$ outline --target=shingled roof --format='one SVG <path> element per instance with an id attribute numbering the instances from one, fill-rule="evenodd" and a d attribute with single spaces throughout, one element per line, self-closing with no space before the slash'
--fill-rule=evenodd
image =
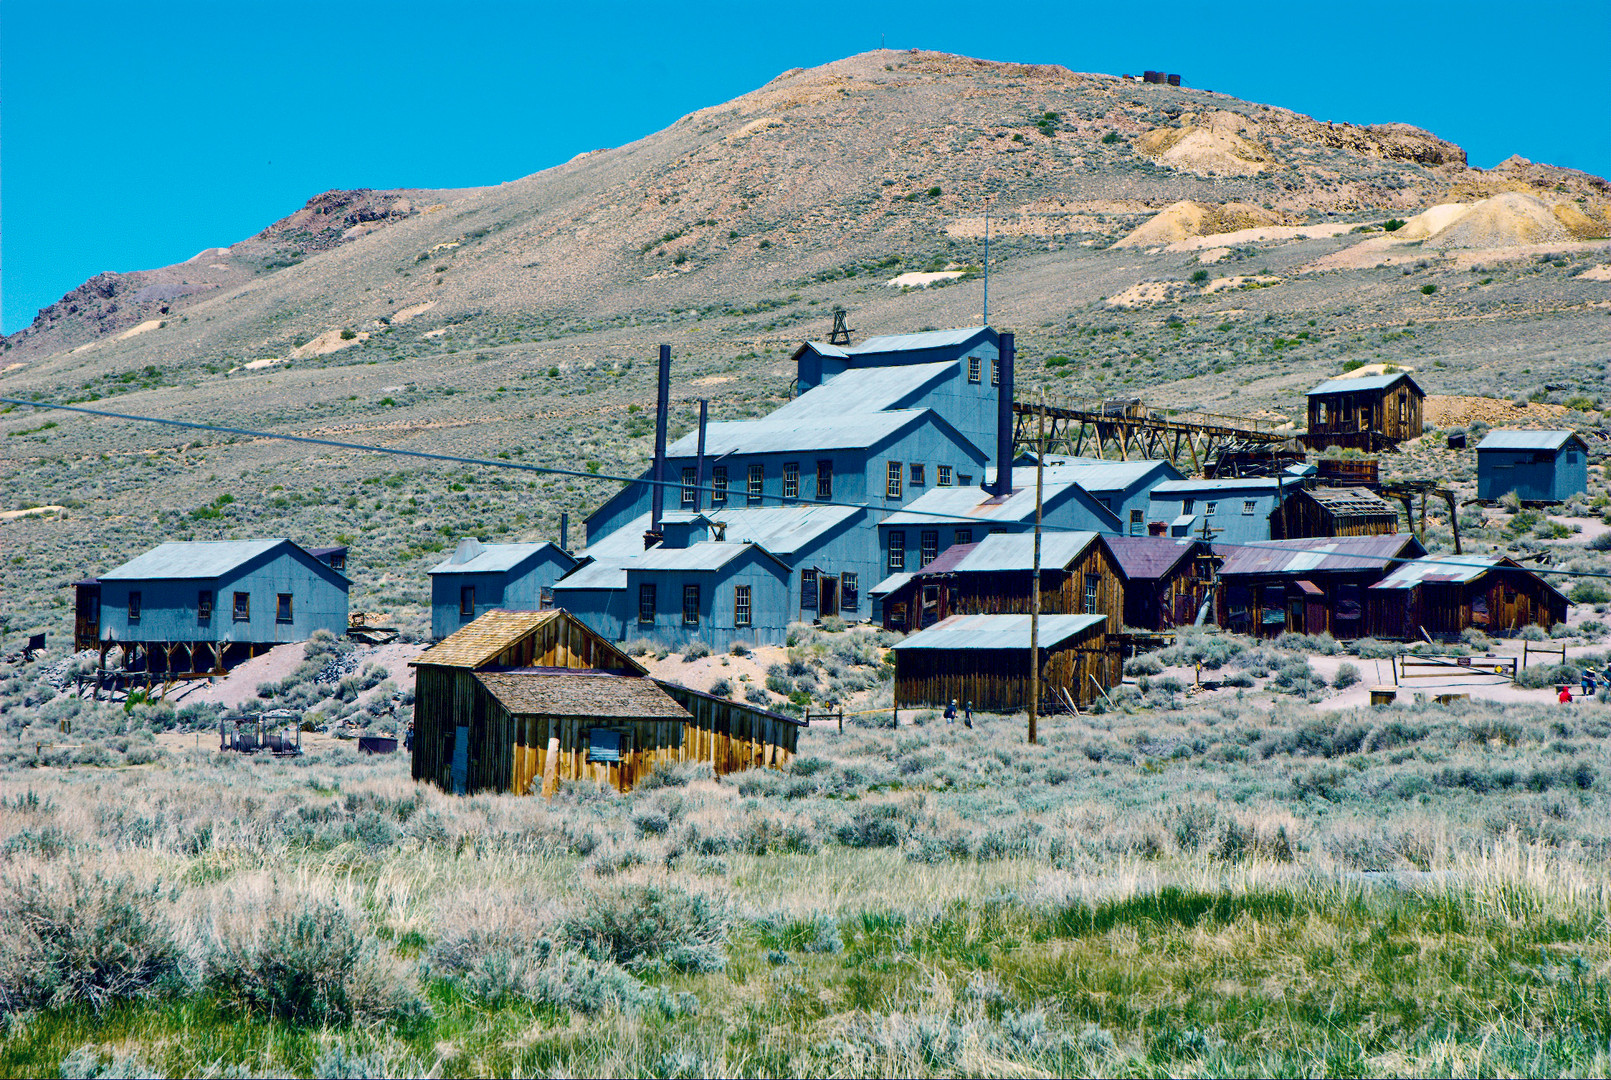
<path id="1" fill-rule="evenodd" d="M 496 657 L 525 635 L 559 614 L 557 609 L 541 611 L 491 610 L 422 653 L 413 663 L 417 665 L 476 668 Z"/>
<path id="2" fill-rule="evenodd" d="M 647 678 L 596 672 L 513 671 L 479 672 L 473 677 L 512 715 L 533 715 L 587 717 L 609 719 L 649 719 L 688 720 L 690 714 L 654 682 Z"/>

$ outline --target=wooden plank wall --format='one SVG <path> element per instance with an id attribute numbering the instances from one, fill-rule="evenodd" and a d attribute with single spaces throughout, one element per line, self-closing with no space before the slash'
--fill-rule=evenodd
<path id="1" fill-rule="evenodd" d="M 972 702 L 975 710 L 1008 713 L 1026 710 L 1028 698 L 1027 650 L 920 650 L 898 649 L 895 700 L 899 707 L 942 707 L 951 701 Z M 1059 688 L 1067 689 L 1083 707 L 1101 695 L 1091 676 L 1105 689 L 1110 689 L 1119 677 L 1120 659 L 1109 647 L 1101 625 L 1053 650 L 1044 650 L 1041 672 L 1041 699 L 1049 703 Z"/>
<path id="2" fill-rule="evenodd" d="M 1107 615 L 1107 632 L 1116 633 L 1122 628 L 1124 617 L 1124 587 L 1112 555 L 1103 543 L 1092 544 L 1078 561 L 1066 570 L 1042 568 L 1041 609 L 1043 614 L 1085 614 L 1084 576 L 1094 572 L 1100 577 L 1096 604 L 1091 613 Z M 1024 571 L 960 574 L 941 582 L 942 588 L 948 585 L 955 590 L 954 601 L 948 608 L 950 614 L 969 614 L 1028 613 L 1032 573 Z"/>

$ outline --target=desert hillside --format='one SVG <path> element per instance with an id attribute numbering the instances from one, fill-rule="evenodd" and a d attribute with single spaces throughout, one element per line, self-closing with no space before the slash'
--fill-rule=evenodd
<path id="1" fill-rule="evenodd" d="M 779 76 L 753 93 L 691 114 L 651 136 L 497 186 L 455 191 L 330 191 L 251 238 L 157 271 L 95 277 L 4 342 L 0 396 L 100 403 L 117 410 L 632 474 L 648 454 L 653 345 L 667 340 L 676 352 L 678 426 L 708 397 L 716 419 L 757 413 L 788 393 L 790 348 L 827 332 L 832 308 L 844 306 L 858 335 L 979 322 L 985 208 L 991 218 L 991 322 L 1019 333 L 1023 391 L 1068 397 L 1119 393 L 1234 412 L 1297 416 L 1304 388 L 1353 364 L 1412 367 L 1449 422 L 1516 413 L 1515 398 L 1583 419 L 1598 410 L 1611 344 L 1611 190 L 1603 179 L 1513 158 L 1491 171 L 1470 168 L 1460 147 L 1406 124 L 1341 125 L 1203 90 L 932 53 L 881 51 Z M 11 407 L 4 414 L 6 508 L 65 505 L 64 516 L 8 525 L 23 561 L 7 563 L 0 584 L 35 619 L 59 582 L 147 547 L 157 534 L 355 536 L 355 602 L 394 608 L 418 603 L 423 567 L 452 533 L 553 537 L 559 512 L 585 513 L 614 485 L 468 470 L 461 476 L 360 455 L 226 439 Z"/>

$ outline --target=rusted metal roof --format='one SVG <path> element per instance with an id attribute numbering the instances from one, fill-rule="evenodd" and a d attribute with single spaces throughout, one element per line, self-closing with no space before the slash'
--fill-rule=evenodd
<path id="1" fill-rule="evenodd" d="M 1397 512 L 1392 505 L 1368 489 L 1361 487 L 1339 487 L 1335 488 L 1318 488 L 1305 491 L 1306 495 L 1335 516 L 1391 516 L 1396 522 Z"/>
<path id="2" fill-rule="evenodd" d="M 930 575 L 951 572 L 977 547 L 978 543 L 953 544 L 916 573 L 922 575 Z"/>
<path id="3" fill-rule="evenodd" d="M 1025 614 L 977 614 L 951 616 L 895 644 L 892 648 L 897 651 L 936 650 L 982 650 L 1029 649 L 1032 616 Z M 1053 648 L 1107 621 L 1107 616 L 1097 613 L 1040 615 L 1037 646 L 1042 649 Z"/>
<path id="4" fill-rule="evenodd" d="M 1501 564 L 1503 560 L 1499 557 L 1462 554 L 1458 555 L 1444 554 L 1438 556 L 1412 560 L 1401 564 L 1382 580 L 1370 587 L 1381 589 L 1398 589 L 1411 588 L 1423 582 L 1462 583 L 1471 581 Z"/>
<path id="5" fill-rule="evenodd" d="M 644 677 L 601 673 L 556 673 L 532 671 L 504 671 L 500 672 L 477 672 L 474 677 L 511 715 L 535 715 L 614 719 L 650 719 L 689 720 L 689 713 L 652 680 Z"/>
<path id="6" fill-rule="evenodd" d="M 412 663 L 418 665 L 476 668 L 498 656 L 512 645 L 544 623 L 560 614 L 558 609 L 542 611 L 511 611 L 498 609 L 486 612 L 469 624 L 420 654 Z"/>
<path id="7" fill-rule="evenodd" d="M 1220 571 L 1221 576 L 1379 570 L 1386 571 L 1398 560 L 1423 556 L 1426 551 L 1413 536 L 1406 534 L 1389 534 L 1378 536 L 1312 538 L 1261 542 L 1243 545 L 1215 545 L 1215 552 L 1223 554 L 1225 561 Z"/>
<path id="8" fill-rule="evenodd" d="M 1156 580 L 1165 577 L 1183 560 L 1193 554 L 1199 542 L 1194 539 L 1158 536 L 1138 536 L 1134 537 L 1107 537 L 1106 541 L 1123 576 L 1130 580 Z"/>

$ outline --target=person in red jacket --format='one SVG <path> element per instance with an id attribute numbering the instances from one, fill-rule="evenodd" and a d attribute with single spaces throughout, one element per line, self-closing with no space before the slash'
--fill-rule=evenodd
<path id="1" fill-rule="evenodd" d="M 1573 699 L 1569 686 L 1561 685 L 1558 699 L 1561 704 L 1570 704 Z"/>

